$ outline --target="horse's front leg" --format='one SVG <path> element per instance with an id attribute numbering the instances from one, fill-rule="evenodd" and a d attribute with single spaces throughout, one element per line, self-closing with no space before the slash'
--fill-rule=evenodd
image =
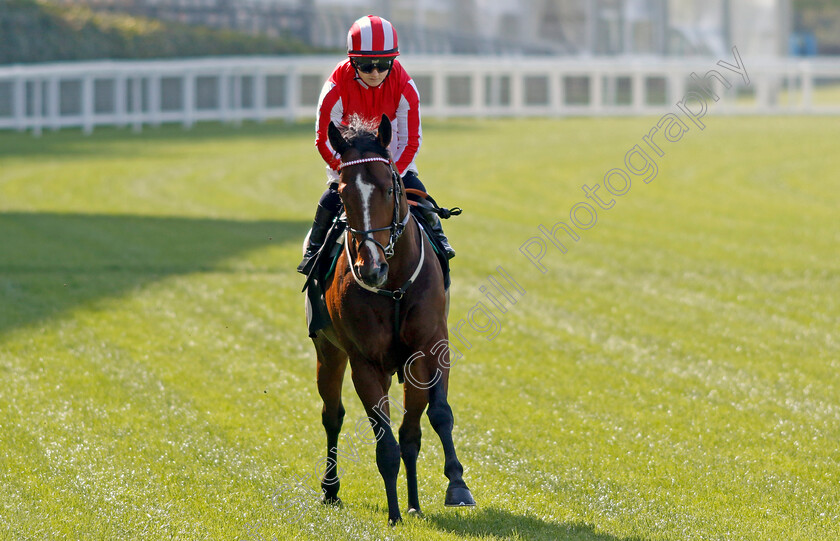
<path id="1" fill-rule="evenodd" d="M 327 439 L 327 463 L 321 485 L 323 496 L 323 504 L 340 505 L 341 501 L 338 495 L 340 481 L 337 471 L 337 446 L 345 412 L 341 399 L 341 390 L 347 362 L 346 354 L 323 337 L 314 339 L 317 353 L 317 361 L 316 376 L 319 393 L 323 401 L 322 420 Z"/>
<path id="2" fill-rule="evenodd" d="M 388 405 L 387 392 L 391 378 L 382 374 L 372 367 L 365 359 L 357 363 L 352 362 L 352 378 L 357 392 L 363 404 L 371 424 L 377 442 L 376 447 L 376 460 L 378 468 L 384 482 L 388 506 L 389 524 L 393 525 L 402 520 L 397 497 L 397 479 L 400 462 L 400 448 L 394 436 L 390 426 L 390 409 Z"/>
<path id="3" fill-rule="evenodd" d="M 407 483 L 408 508 L 407 513 L 422 516 L 418 493 L 417 468 L 417 461 L 421 445 L 421 434 L 420 419 L 428 402 L 428 395 L 427 390 L 411 384 L 410 380 L 404 384 L 404 403 L 405 411 L 403 421 L 399 430 L 399 443 L 401 454 L 406 471 Z"/>

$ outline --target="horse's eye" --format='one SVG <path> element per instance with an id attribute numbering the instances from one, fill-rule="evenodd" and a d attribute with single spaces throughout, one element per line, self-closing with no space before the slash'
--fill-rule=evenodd
<path id="1" fill-rule="evenodd" d="M 387 191 L 387 195 L 389 196 L 393 195 L 394 190 L 393 187 L 390 187 Z"/>

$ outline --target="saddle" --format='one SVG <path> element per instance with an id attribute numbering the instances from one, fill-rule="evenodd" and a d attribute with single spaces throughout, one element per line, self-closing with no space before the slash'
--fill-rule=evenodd
<path id="1" fill-rule="evenodd" d="M 325 292 L 327 281 L 333 273 L 345 241 L 346 217 L 342 211 L 329 230 L 321 248 L 313 258 L 314 262 L 307 276 L 302 291 L 306 292 L 307 322 L 309 336 L 314 338 L 317 331 L 329 327 L 331 323 L 325 300 Z M 449 261 L 443 248 L 435 235 L 430 234 L 431 229 L 423 218 L 421 213 L 415 206 L 411 206 L 410 210 L 413 216 L 420 226 L 421 230 L 432 246 L 443 273 L 444 286 L 447 290 L 451 284 Z"/>

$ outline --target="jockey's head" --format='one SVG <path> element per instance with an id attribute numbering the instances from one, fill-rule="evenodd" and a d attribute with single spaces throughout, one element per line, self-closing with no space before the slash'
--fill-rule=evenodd
<path id="1" fill-rule="evenodd" d="M 393 63 L 394 58 L 399 55 L 397 31 L 390 22 L 383 18 L 372 15 L 367 15 L 354 22 L 348 33 L 347 41 L 348 55 L 355 69 L 364 82 L 370 86 L 378 86 L 387 76 Z"/>

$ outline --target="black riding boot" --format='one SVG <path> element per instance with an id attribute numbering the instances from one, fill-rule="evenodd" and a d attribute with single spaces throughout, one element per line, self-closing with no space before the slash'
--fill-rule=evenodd
<path id="1" fill-rule="evenodd" d="M 455 257 L 456 253 L 450 244 L 443 230 L 441 220 L 430 203 L 421 198 L 418 202 L 417 208 L 420 212 L 422 217 L 430 227 L 432 232 L 443 247 L 446 253 L 447 259 L 451 259 Z"/>
<path id="2" fill-rule="evenodd" d="M 335 218 L 335 213 L 319 204 L 317 208 L 311 231 L 309 235 L 308 244 L 302 261 L 297 268 L 297 272 L 307 275 L 311 269 L 311 265 L 314 261 L 313 257 L 315 256 L 323 244 L 326 236 Z"/>

